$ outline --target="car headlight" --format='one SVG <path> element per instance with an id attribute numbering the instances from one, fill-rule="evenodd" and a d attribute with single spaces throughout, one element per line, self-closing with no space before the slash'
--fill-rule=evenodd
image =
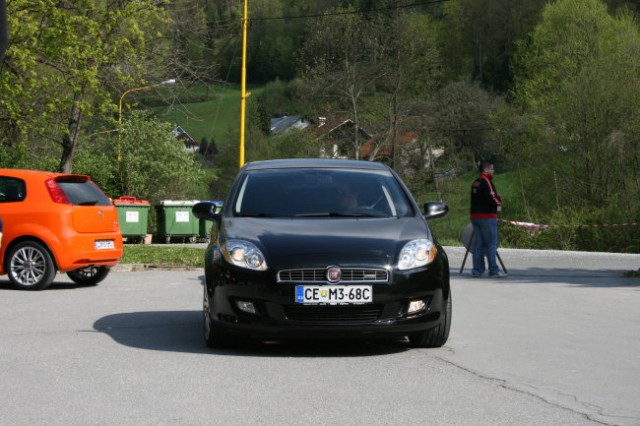
<path id="1" fill-rule="evenodd" d="M 400 252 L 398 266 L 398 270 L 406 270 L 419 267 L 424 266 L 430 263 L 434 260 L 437 250 L 435 245 L 432 241 L 425 239 L 419 239 L 417 240 L 412 240 L 405 245 Z"/>
<path id="2" fill-rule="evenodd" d="M 228 240 L 222 245 L 221 250 L 223 257 L 227 262 L 236 266 L 253 270 L 262 271 L 267 269 L 266 261 L 262 253 L 254 244 L 247 241 L 239 240 Z"/>

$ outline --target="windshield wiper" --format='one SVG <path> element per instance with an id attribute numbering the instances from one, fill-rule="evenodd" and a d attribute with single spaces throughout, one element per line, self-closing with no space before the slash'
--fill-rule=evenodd
<path id="1" fill-rule="evenodd" d="M 380 216 L 369 213 L 355 212 L 356 213 L 348 212 L 321 212 L 317 213 L 302 213 L 294 215 L 296 217 L 382 217 Z"/>
<path id="2" fill-rule="evenodd" d="M 237 214 L 237 216 L 242 217 L 262 217 L 266 218 L 273 217 L 283 217 L 283 215 L 279 215 L 267 213 L 256 213 L 242 212 Z"/>

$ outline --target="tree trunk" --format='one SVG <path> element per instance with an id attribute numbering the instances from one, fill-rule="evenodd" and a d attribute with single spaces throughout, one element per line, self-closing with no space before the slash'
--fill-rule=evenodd
<path id="1" fill-rule="evenodd" d="M 354 125 L 354 136 L 353 143 L 355 151 L 355 159 L 358 160 L 360 159 L 360 153 L 359 130 L 358 103 L 358 96 L 355 92 L 354 84 L 351 84 L 349 92 L 351 100 L 352 106 Z"/>
<path id="2" fill-rule="evenodd" d="M 67 128 L 68 132 L 62 137 L 62 144 L 63 150 L 60 162 L 59 170 L 63 173 L 72 173 L 73 165 L 73 157 L 77 140 L 79 135 L 80 126 L 82 114 L 77 102 L 81 99 L 81 94 L 75 94 L 71 109 Z"/>

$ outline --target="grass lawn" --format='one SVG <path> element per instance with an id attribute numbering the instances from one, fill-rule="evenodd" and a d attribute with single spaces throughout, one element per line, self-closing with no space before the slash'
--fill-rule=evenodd
<path id="1" fill-rule="evenodd" d="M 191 267 L 204 267 L 204 250 L 200 248 L 177 246 L 154 246 L 135 244 L 126 244 L 124 247 L 124 254 L 120 263 L 125 264 L 142 264 L 162 266 L 173 266 L 177 265 Z"/>
<path id="2" fill-rule="evenodd" d="M 171 105 L 155 109 L 159 116 L 166 121 L 183 127 L 198 143 L 204 138 L 215 141 L 218 146 L 228 143 L 236 143 L 236 139 L 239 132 L 240 110 L 240 86 L 207 85 L 198 85 L 190 89 L 184 96 L 178 95 L 182 99 L 188 99 L 189 95 L 197 95 L 208 100 L 203 102 L 187 103 L 176 101 Z M 261 87 L 249 88 L 253 97 L 261 92 Z"/>

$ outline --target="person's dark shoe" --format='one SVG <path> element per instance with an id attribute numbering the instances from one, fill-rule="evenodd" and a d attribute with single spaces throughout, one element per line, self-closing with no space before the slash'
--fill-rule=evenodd
<path id="1" fill-rule="evenodd" d="M 502 271 L 498 271 L 497 273 L 490 274 L 490 277 L 493 278 L 507 278 L 509 275 L 506 273 Z"/>
<path id="2" fill-rule="evenodd" d="M 481 278 L 483 274 L 479 274 L 479 273 L 472 272 L 472 277 L 477 278 Z"/>

